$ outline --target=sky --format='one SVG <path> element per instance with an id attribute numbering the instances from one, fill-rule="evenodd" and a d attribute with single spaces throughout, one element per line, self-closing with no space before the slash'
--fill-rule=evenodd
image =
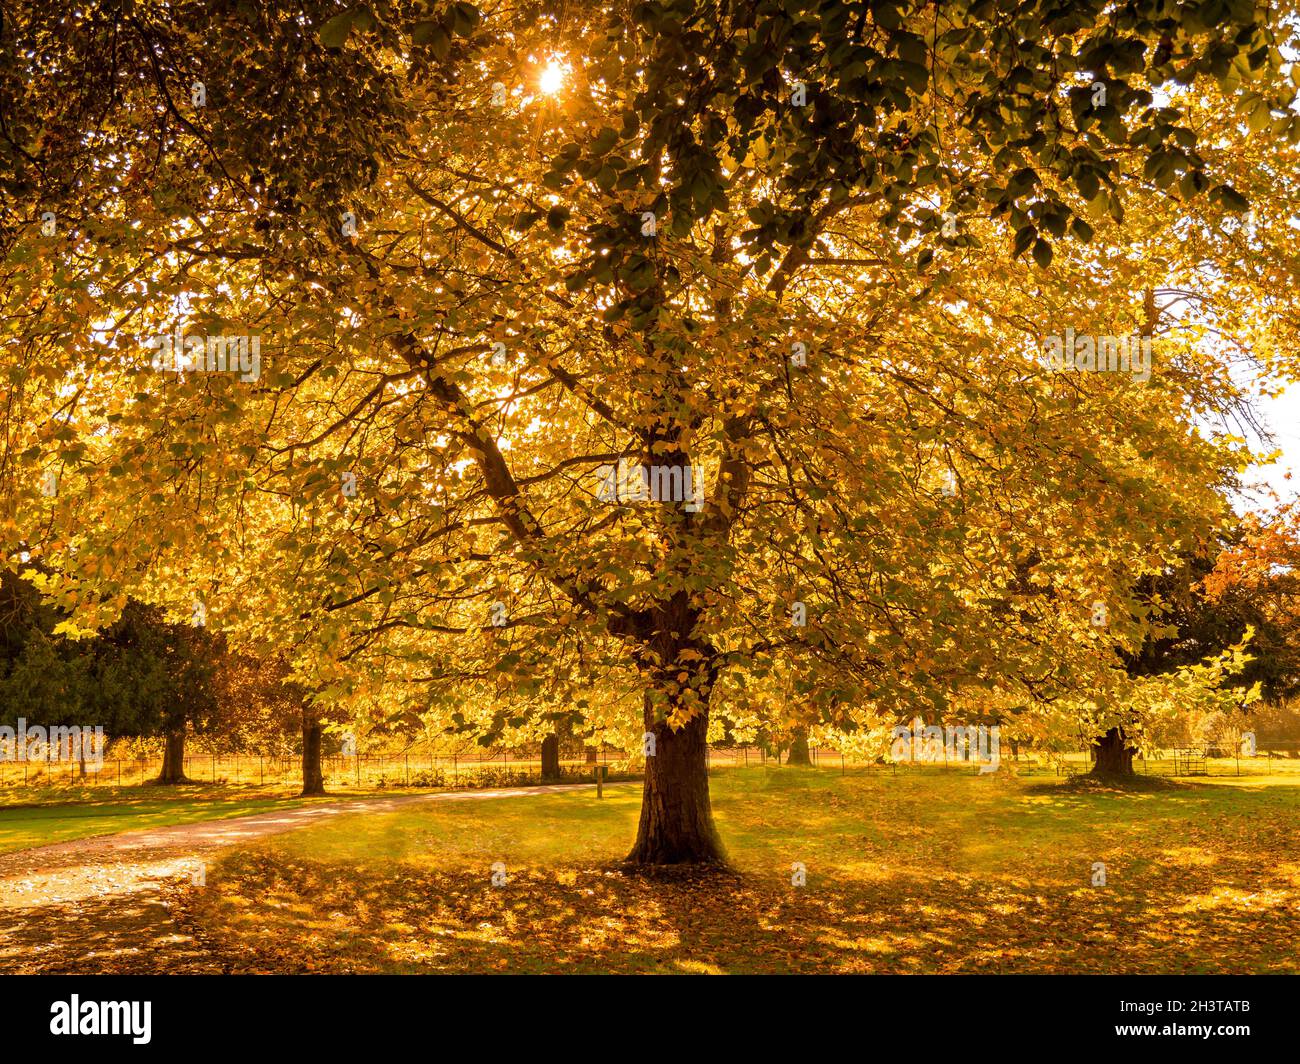
<path id="1" fill-rule="evenodd" d="M 1244 479 L 1254 481 L 1276 492 L 1283 501 L 1292 500 L 1300 491 L 1300 384 L 1294 384 L 1285 392 L 1276 398 L 1258 401 L 1257 408 L 1261 421 L 1274 437 L 1274 446 L 1282 452 L 1277 462 L 1266 466 L 1260 465 L 1251 468 Z M 1255 498 L 1261 500 L 1253 505 L 1246 499 L 1238 506 L 1242 509 L 1255 508 L 1263 504 L 1264 495 L 1256 493 Z M 1259 441 L 1251 441 L 1260 450 Z"/>

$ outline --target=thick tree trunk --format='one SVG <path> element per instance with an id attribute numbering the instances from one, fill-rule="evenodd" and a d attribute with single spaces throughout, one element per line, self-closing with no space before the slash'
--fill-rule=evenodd
<path id="1" fill-rule="evenodd" d="M 1117 777 L 1134 776 L 1133 757 L 1136 750 L 1128 746 L 1121 728 L 1110 728 L 1105 735 L 1096 739 L 1093 746 L 1095 763 L 1090 775 L 1101 777 Z"/>
<path id="2" fill-rule="evenodd" d="M 559 753 L 559 737 L 555 734 L 550 734 L 543 739 L 541 747 L 541 777 L 543 781 L 555 781 L 561 779 L 561 773 Z"/>
<path id="3" fill-rule="evenodd" d="M 190 782 L 184 774 L 184 756 L 185 732 L 183 727 L 166 733 L 163 763 L 160 773 L 155 782 L 162 784 L 177 784 Z"/>
<path id="4" fill-rule="evenodd" d="M 323 795 L 325 791 L 322 762 L 323 725 L 317 717 L 304 711 L 302 722 L 302 796 Z"/>
<path id="5" fill-rule="evenodd" d="M 685 863 L 724 863 L 725 857 L 711 812 L 707 770 L 707 710 L 697 716 L 678 731 L 674 731 L 663 722 L 656 722 L 648 697 L 645 712 L 645 727 L 655 738 L 653 754 L 646 757 L 643 799 L 636 843 L 627 859 L 629 863 L 644 865 L 669 865 Z"/>
<path id="6" fill-rule="evenodd" d="M 812 763 L 810 755 L 807 730 L 802 727 L 794 731 L 792 742 L 786 760 L 787 766 L 804 766 L 811 767 Z"/>

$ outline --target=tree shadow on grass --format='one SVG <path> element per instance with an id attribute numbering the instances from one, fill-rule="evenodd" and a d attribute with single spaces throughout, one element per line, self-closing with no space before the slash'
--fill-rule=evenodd
<path id="1" fill-rule="evenodd" d="M 433 872 L 406 867 L 365 870 L 249 852 L 223 862 L 212 891 L 193 898 L 188 917 L 236 971 L 395 972 L 1219 972 L 1292 971 L 1300 921 L 1294 886 L 1283 875 L 1261 883 L 1259 862 L 1214 857 L 1172 869 L 1112 857 L 1108 887 L 1093 887 L 1084 863 L 1057 877 L 1034 876 L 1021 869 L 981 877 L 935 869 L 896 868 L 871 880 L 822 874 L 795 888 L 776 876 L 645 877 L 605 867 L 509 871 L 505 884 L 492 886 L 490 868 Z"/>
<path id="2" fill-rule="evenodd" d="M 1096 777 L 1084 774 L 1073 776 L 1064 781 L 1059 781 L 1028 784 L 1025 788 L 1026 794 L 1059 796 L 1074 795 L 1115 795 L 1164 794 L 1193 791 L 1197 789 L 1196 784 L 1156 776 L 1136 775 L 1129 777 Z"/>

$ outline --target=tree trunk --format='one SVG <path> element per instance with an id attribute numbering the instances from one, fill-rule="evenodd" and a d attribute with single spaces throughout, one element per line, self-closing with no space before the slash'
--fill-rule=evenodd
<path id="1" fill-rule="evenodd" d="M 325 789 L 321 760 L 322 754 L 323 726 L 318 718 L 304 709 L 302 721 L 302 775 L 303 783 L 301 796 L 324 795 Z"/>
<path id="2" fill-rule="evenodd" d="M 561 777 L 561 773 L 559 753 L 559 737 L 554 733 L 543 738 L 541 749 L 541 777 L 543 781 L 558 781 Z"/>
<path id="3" fill-rule="evenodd" d="M 804 766 L 811 767 L 812 763 L 810 755 L 807 729 L 799 728 L 794 731 L 792 740 L 786 760 L 787 766 Z"/>
<path id="4" fill-rule="evenodd" d="M 596 765 L 598 762 L 598 750 L 594 747 L 586 747 L 586 765 Z"/>
<path id="5" fill-rule="evenodd" d="M 627 859 L 628 863 L 644 865 L 669 865 L 685 863 L 724 863 L 725 857 L 712 817 L 707 776 L 707 711 L 702 712 L 678 731 L 674 731 L 663 721 L 656 722 L 650 700 L 646 698 L 645 727 L 654 737 L 654 752 L 646 757 L 643 798 L 636 842 Z"/>
<path id="6" fill-rule="evenodd" d="M 155 782 L 162 784 L 177 784 L 190 782 L 184 774 L 184 756 L 185 734 L 184 725 L 177 729 L 166 732 L 163 763 L 160 773 Z"/>
<path id="7" fill-rule="evenodd" d="M 1090 775 L 1100 777 L 1132 777 L 1134 773 L 1132 761 L 1136 750 L 1128 746 L 1122 728 L 1110 728 L 1105 735 L 1096 739 L 1092 748 L 1095 756 L 1095 763 Z"/>

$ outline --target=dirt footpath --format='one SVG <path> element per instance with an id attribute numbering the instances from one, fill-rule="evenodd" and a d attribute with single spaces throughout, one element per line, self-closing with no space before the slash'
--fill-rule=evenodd
<path id="1" fill-rule="evenodd" d="M 472 801 L 586 789 L 590 785 L 576 784 L 342 800 L 234 818 L 87 838 L 0 855 L 0 973 L 220 973 L 229 967 L 201 942 L 198 929 L 184 924 L 183 903 L 186 893 L 202 889 L 206 858 L 216 851 L 307 826 L 344 814 L 391 812 L 409 805 L 445 801 Z"/>

